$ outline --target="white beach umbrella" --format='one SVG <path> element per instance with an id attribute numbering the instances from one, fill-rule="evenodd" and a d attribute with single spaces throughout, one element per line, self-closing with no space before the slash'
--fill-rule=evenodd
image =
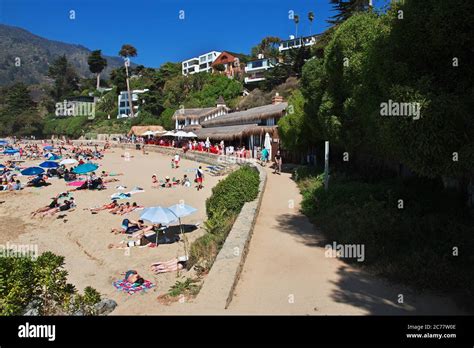
<path id="1" fill-rule="evenodd" d="M 149 130 L 145 132 L 141 135 L 144 136 L 154 135 L 155 133 Z"/>
<path id="2" fill-rule="evenodd" d="M 175 133 L 172 131 L 168 131 L 166 132 L 161 136 L 175 136 Z"/>
<path id="3" fill-rule="evenodd" d="M 194 138 L 198 136 L 196 134 L 192 132 L 188 132 L 187 135 L 187 137 Z"/>
<path id="4" fill-rule="evenodd" d="M 77 160 L 69 158 L 70 159 L 65 159 L 60 162 L 59 164 L 62 165 L 71 165 L 77 163 Z"/>
<path id="5" fill-rule="evenodd" d="M 173 135 L 176 137 L 187 137 L 187 133 L 183 131 L 182 132 L 181 130 L 177 132 Z"/>

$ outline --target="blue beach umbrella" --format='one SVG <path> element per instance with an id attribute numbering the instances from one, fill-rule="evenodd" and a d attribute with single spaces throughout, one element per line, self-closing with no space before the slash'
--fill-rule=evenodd
<path id="1" fill-rule="evenodd" d="M 5 165 L 1 164 L 0 165 L 0 169 L 5 168 Z"/>
<path id="2" fill-rule="evenodd" d="M 48 153 L 47 153 L 43 156 L 45 157 L 49 160 L 57 160 L 61 158 L 61 157 L 57 155 L 50 152 Z"/>
<path id="3" fill-rule="evenodd" d="M 7 154 L 13 154 L 19 152 L 19 150 L 17 149 L 7 149 L 2 153 Z"/>
<path id="4" fill-rule="evenodd" d="M 47 146 L 46 146 L 42 149 L 47 150 L 50 151 L 48 150 L 53 150 L 54 148 L 55 147 L 49 145 Z"/>
<path id="5" fill-rule="evenodd" d="M 144 210 L 140 216 L 140 219 L 148 221 L 154 224 L 170 225 L 169 224 L 175 222 L 179 219 L 170 209 L 159 206 L 155 206 L 157 207 L 152 207 L 144 209 Z M 158 245 L 158 233 L 156 233 L 156 245 Z"/>
<path id="6" fill-rule="evenodd" d="M 172 211 L 178 218 L 184 217 L 192 214 L 197 211 L 197 209 L 191 206 L 184 204 L 176 204 L 167 208 Z"/>
<path id="7" fill-rule="evenodd" d="M 86 163 L 81 165 L 80 165 L 73 169 L 73 173 L 79 174 L 83 174 L 88 173 L 94 171 L 98 168 L 98 165 L 91 163 Z"/>
<path id="8" fill-rule="evenodd" d="M 146 220 L 154 224 L 160 224 L 167 225 L 171 223 L 176 222 L 178 218 L 170 209 L 159 206 L 155 206 L 157 207 L 152 207 L 144 209 L 144 210 L 140 216 L 140 219 Z"/>
<path id="9" fill-rule="evenodd" d="M 59 164 L 55 162 L 51 161 L 46 161 L 42 163 L 39 166 L 43 168 L 55 168 L 59 167 Z"/>
<path id="10" fill-rule="evenodd" d="M 3 146 L 8 144 L 8 141 L 1 139 L 0 140 L 0 146 Z"/>
<path id="11" fill-rule="evenodd" d="M 181 218 L 192 214 L 196 212 L 198 210 L 197 209 L 191 206 L 187 205 L 183 203 L 184 204 L 176 204 L 167 208 L 170 210 L 178 217 L 180 228 L 181 235 L 182 235 L 184 240 L 185 254 L 186 258 L 188 256 L 187 249 L 187 240 L 184 234 L 184 233 L 181 222 Z"/>
<path id="12" fill-rule="evenodd" d="M 35 175 L 41 174 L 44 173 L 44 169 L 43 169 L 39 167 L 30 167 L 21 171 L 21 174 L 26 176 Z"/>

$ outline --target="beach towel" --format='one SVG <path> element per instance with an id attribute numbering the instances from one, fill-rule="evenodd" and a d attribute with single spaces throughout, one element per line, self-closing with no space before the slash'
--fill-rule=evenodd
<path id="1" fill-rule="evenodd" d="M 125 199 L 129 199 L 131 196 L 132 195 L 128 193 L 124 193 L 122 192 L 120 193 L 116 193 L 111 196 L 111 199 L 114 200 Z"/>
<path id="2" fill-rule="evenodd" d="M 111 197 L 112 200 L 117 199 L 127 199 L 131 197 L 131 195 L 138 193 L 142 193 L 146 191 L 145 190 L 139 187 L 134 187 L 131 191 L 124 193 L 114 193 Z"/>
<path id="3" fill-rule="evenodd" d="M 119 280 L 114 282 L 113 281 L 113 286 L 117 289 L 125 292 L 130 295 L 134 294 L 134 293 L 142 291 L 144 292 L 154 287 L 155 287 L 155 285 L 146 279 L 142 285 L 136 285 L 125 280 Z"/>
<path id="4" fill-rule="evenodd" d="M 71 186 L 78 187 L 82 186 L 85 182 L 86 181 L 75 181 L 67 183 L 67 186 Z"/>

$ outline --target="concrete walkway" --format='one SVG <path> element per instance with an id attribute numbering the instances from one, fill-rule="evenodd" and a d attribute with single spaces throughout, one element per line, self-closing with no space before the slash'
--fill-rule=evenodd
<path id="1" fill-rule="evenodd" d="M 346 264 L 338 259 L 326 257 L 322 236 L 300 211 L 301 196 L 296 184 L 292 181 L 289 174 L 276 175 L 267 170 L 268 176 L 267 186 L 243 271 L 232 302 L 225 313 L 232 314 L 292 314 L 337 315 L 377 314 L 382 315 L 405 314 L 464 314 L 452 301 L 446 298 L 425 294 L 417 294 L 403 286 L 395 285 L 376 278 L 357 268 Z M 398 303 L 399 294 L 403 295 L 404 303 Z"/>

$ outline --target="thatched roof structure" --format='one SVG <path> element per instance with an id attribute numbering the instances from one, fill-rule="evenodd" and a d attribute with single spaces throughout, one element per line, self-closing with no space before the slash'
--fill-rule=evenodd
<path id="1" fill-rule="evenodd" d="M 259 126 L 256 124 L 246 124 L 244 125 L 237 125 L 221 127 L 213 127 L 197 129 L 194 133 L 198 136 L 199 139 L 205 139 L 209 137 L 209 139 L 218 141 L 222 140 L 226 141 L 230 141 L 243 138 L 252 135 L 263 135 L 268 132 L 271 136 L 274 135 L 277 129 L 277 126 Z"/>
<path id="2" fill-rule="evenodd" d="M 131 136 L 133 134 L 137 136 L 142 136 L 144 132 L 151 131 L 155 132 L 158 131 L 165 132 L 166 130 L 161 126 L 156 126 L 150 125 L 152 126 L 132 126 L 128 134 L 128 136 Z"/>
<path id="3" fill-rule="evenodd" d="M 238 125 L 249 124 L 256 124 L 260 123 L 260 121 L 275 117 L 280 117 L 284 115 L 284 112 L 288 105 L 285 101 L 281 103 L 268 105 L 253 108 L 243 111 L 235 112 L 220 116 L 210 120 L 201 122 L 202 127 L 209 127 Z"/>
<path id="4" fill-rule="evenodd" d="M 220 106 L 218 107 L 198 108 L 180 109 L 176 110 L 172 117 L 173 120 L 183 120 L 187 118 L 188 119 L 200 119 L 214 113 L 222 110 L 226 112 L 230 109 L 225 106 Z"/>

